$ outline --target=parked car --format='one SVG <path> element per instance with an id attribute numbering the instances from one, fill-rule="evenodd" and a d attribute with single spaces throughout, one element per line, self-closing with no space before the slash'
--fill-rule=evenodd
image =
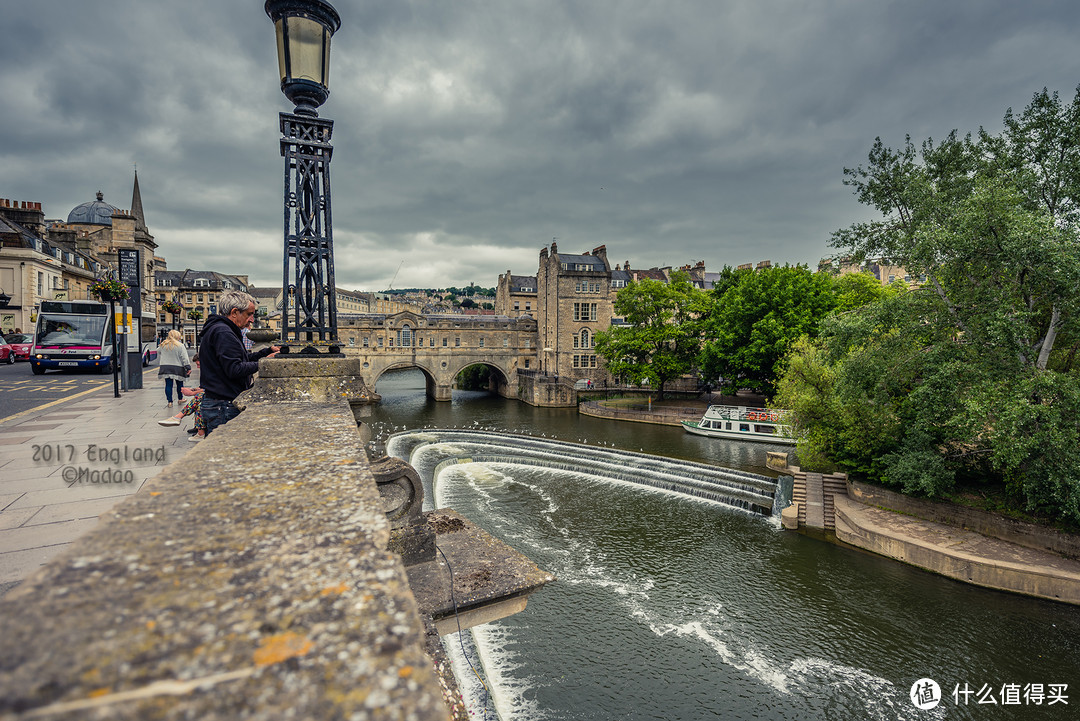
<path id="1" fill-rule="evenodd" d="M 10 364 L 15 363 L 15 355 L 16 353 L 14 347 L 9 344 L 0 336 L 0 362 Z"/>
<path id="2" fill-rule="evenodd" d="M 33 339 L 33 334 L 11 333 L 4 336 L 4 340 L 15 349 L 15 360 L 29 360 Z"/>

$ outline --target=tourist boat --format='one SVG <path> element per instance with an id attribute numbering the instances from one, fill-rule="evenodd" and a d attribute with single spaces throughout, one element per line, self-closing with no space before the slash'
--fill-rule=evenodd
<path id="1" fill-rule="evenodd" d="M 793 445 L 797 440 L 791 436 L 791 427 L 783 422 L 788 411 L 740 406 L 710 405 L 700 421 L 682 421 L 682 425 L 687 432 L 698 435 L 735 440 L 748 440 Z"/>

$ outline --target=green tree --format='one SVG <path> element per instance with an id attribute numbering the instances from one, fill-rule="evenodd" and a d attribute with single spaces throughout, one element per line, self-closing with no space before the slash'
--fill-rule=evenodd
<path id="1" fill-rule="evenodd" d="M 664 387 L 666 383 L 691 371 L 700 346 L 700 331 L 695 312 L 702 307 L 701 291 L 694 287 L 685 272 L 675 271 L 669 283 L 648 279 L 632 282 L 618 292 L 614 306 L 615 313 L 625 319 L 626 325 L 614 325 L 606 331 L 596 333 L 594 341 L 597 354 L 603 358 L 607 368 L 612 374 L 636 383 L 647 381 L 658 389 L 660 398 L 664 398 Z"/>
<path id="2" fill-rule="evenodd" d="M 903 287 L 900 283 L 889 286 L 883 286 L 877 278 L 870 273 L 861 272 L 857 273 L 847 273 L 834 278 L 833 287 L 833 293 L 836 299 L 835 312 L 844 312 L 856 309 L 883 298 L 890 293 L 902 292 Z"/>
<path id="3" fill-rule="evenodd" d="M 488 390 L 491 376 L 491 371 L 490 367 L 484 364 L 473 364 L 461 370 L 458 374 L 455 380 L 457 387 L 463 390 Z"/>
<path id="4" fill-rule="evenodd" d="M 820 321 L 837 303 L 831 277 L 823 273 L 813 274 L 804 265 L 766 268 L 722 274 L 722 284 L 713 291 L 709 303 L 705 305 L 702 325 L 705 339 L 698 360 L 701 375 L 706 379 L 721 378 L 723 387 L 732 391 L 745 386 L 772 396 L 779 361 L 802 335 L 815 335 Z"/>
<path id="5" fill-rule="evenodd" d="M 880 210 L 883 218 L 836 232 L 832 243 L 857 257 L 883 256 L 928 279 L 922 289 L 873 301 L 855 313 L 842 313 L 827 321 L 818 340 L 801 342 L 787 360 L 779 386 L 778 402 L 796 410 L 801 453 L 816 463 L 831 463 L 912 493 L 941 494 L 961 478 L 967 483 L 1002 485 L 1018 505 L 1080 522 L 1080 431 L 1074 417 L 1080 406 L 1080 379 L 1071 370 L 1071 354 L 1054 351 L 1056 338 L 1075 338 L 1080 299 L 1080 245 L 1077 241 L 1077 101 L 1068 109 L 1043 90 L 1018 119 L 1009 113 L 1001 136 L 981 131 L 976 142 L 952 132 L 941 144 L 928 140 L 917 150 L 910 140 L 897 152 L 875 141 L 867 166 L 844 171 L 859 200 Z"/>

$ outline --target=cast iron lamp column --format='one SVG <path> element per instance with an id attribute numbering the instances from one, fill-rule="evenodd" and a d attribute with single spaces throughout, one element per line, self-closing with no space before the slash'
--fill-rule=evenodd
<path id="1" fill-rule="evenodd" d="M 275 25 L 282 93 L 296 106 L 293 113 L 280 113 L 281 153 L 285 160 L 284 205 L 284 235 L 282 343 L 337 345 L 336 284 L 334 274 L 329 166 L 332 154 L 331 137 L 334 121 L 318 118 L 317 109 L 328 97 L 330 39 L 340 26 L 340 18 L 334 8 L 323 0 L 267 0 L 264 9 Z"/>

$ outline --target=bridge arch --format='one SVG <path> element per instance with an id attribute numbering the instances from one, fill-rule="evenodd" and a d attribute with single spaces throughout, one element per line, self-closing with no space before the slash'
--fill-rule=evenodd
<path id="1" fill-rule="evenodd" d="M 365 381 L 373 386 L 386 371 L 418 367 L 427 379 L 428 395 L 437 400 L 451 400 L 451 389 L 457 374 L 470 365 L 480 364 L 493 368 L 493 391 L 508 397 L 516 397 L 516 383 L 512 394 L 511 383 L 520 368 L 528 369 L 535 362 L 537 338 L 536 321 L 529 317 L 438 315 L 421 315 L 409 311 L 390 315 L 367 314 L 339 317 L 339 330 L 347 355 L 361 359 Z"/>

